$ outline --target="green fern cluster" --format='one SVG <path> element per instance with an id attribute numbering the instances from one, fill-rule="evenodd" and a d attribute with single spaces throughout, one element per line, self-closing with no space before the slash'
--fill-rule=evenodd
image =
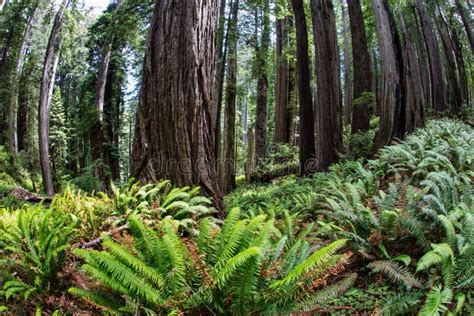
<path id="1" fill-rule="evenodd" d="M 259 216 L 250 219 L 242 219 L 238 209 L 233 209 L 220 229 L 207 219 L 201 221 L 197 238 L 183 238 L 178 235 L 176 222 L 168 219 L 161 222 L 157 232 L 147 227 L 135 216 L 130 216 L 129 225 L 135 245 L 130 249 L 108 239 L 103 243 L 104 251 L 75 250 L 74 254 L 84 259 L 83 270 L 108 289 L 95 291 L 73 287 L 70 292 L 116 313 L 143 311 L 148 314 L 170 312 L 207 313 L 228 313 L 247 314 L 251 312 L 276 312 L 298 310 L 309 310 L 322 301 L 335 296 L 349 288 L 356 275 L 343 276 L 341 272 L 348 257 L 336 254 L 345 244 L 346 240 L 338 240 L 314 251 L 302 235 L 298 237 L 283 234 L 274 225 L 274 220 Z M 339 281 L 326 285 L 328 275 L 338 275 Z"/>
<path id="2" fill-rule="evenodd" d="M 41 206 L 31 207 L 25 206 L 21 209 L 13 212 L 4 212 L 0 218 L 0 265 L 11 273 L 3 285 L 2 295 L 7 301 L 10 297 L 22 295 L 25 300 L 33 294 L 44 294 L 52 290 L 57 280 L 58 274 L 63 268 L 65 256 L 65 251 L 69 246 L 70 237 L 74 233 L 77 223 L 72 217 L 54 213 L 50 210 L 44 210 Z"/>

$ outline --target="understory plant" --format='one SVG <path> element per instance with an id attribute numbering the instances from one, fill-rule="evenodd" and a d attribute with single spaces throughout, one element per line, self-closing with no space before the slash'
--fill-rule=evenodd
<path id="1" fill-rule="evenodd" d="M 133 247 L 127 247 L 107 238 L 103 244 L 104 250 L 75 250 L 74 254 L 84 259 L 85 263 L 82 268 L 86 273 L 101 283 L 104 288 L 95 290 L 71 287 L 70 292 L 116 313 L 141 311 L 149 314 L 170 312 L 179 313 L 233 313 L 240 314 L 311 310 L 322 301 L 327 300 L 347 290 L 355 280 L 355 275 L 342 272 L 349 261 L 350 254 L 337 254 L 347 242 L 342 239 L 315 249 L 304 238 L 282 234 L 274 225 L 274 220 L 263 215 L 243 220 L 238 209 L 233 209 L 220 229 L 207 219 L 202 220 L 197 238 L 179 237 L 176 222 L 168 219 L 161 222 L 157 231 L 148 228 L 135 216 L 129 217 L 129 226 L 133 241 Z"/>

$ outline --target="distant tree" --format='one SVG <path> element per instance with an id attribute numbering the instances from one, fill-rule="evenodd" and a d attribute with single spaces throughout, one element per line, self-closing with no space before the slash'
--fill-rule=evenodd
<path id="1" fill-rule="evenodd" d="M 59 60 L 59 47 L 61 46 L 60 33 L 66 9 L 69 5 L 71 0 L 64 0 L 55 17 L 50 35 L 43 65 L 43 72 L 41 82 L 39 108 L 39 139 L 40 161 L 41 166 L 44 190 L 50 196 L 54 195 L 54 190 L 49 155 L 49 139 L 50 117 L 50 109 L 56 71 Z"/>

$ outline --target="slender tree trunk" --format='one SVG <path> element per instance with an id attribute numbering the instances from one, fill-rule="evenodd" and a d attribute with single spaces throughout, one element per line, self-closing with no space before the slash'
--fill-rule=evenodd
<path id="1" fill-rule="evenodd" d="M 400 23 L 403 34 L 404 42 L 404 59 L 406 60 L 405 65 L 405 78 L 404 82 L 405 84 L 404 93 L 405 91 L 406 108 L 405 123 L 407 132 L 413 132 L 415 129 L 423 126 L 425 117 L 424 110 L 424 105 L 425 103 L 423 91 L 420 67 L 416 53 L 414 44 L 410 36 L 410 34 L 404 15 L 400 12 Z"/>
<path id="2" fill-rule="evenodd" d="M 354 72 L 354 92 L 353 101 L 359 101 L 352 111 L 352 133 L 363 132 L 369 130 L 369 104 L 364 104 L 360 98 L 362 97 L 364 93 L 375 93 L 372 83 L 374 79 L 374 75 L 371 66 L 367 66 L 373 64 L 368 47 L 363 15 L 360 0 L 347 0 L 350 22 L 352 41 L 352 45 Z"/>
<path id="3" fill-rule="evenodd" d="M 222 196 L 217 186 L 218 181 L 214 168 L 215 159 L 212 137 L 212 122 L 211 117 L 214 98 L 214 89 L 216 46 L 216 26 L 218 15 L 218 0 L 203 1 L 197 0 L 155 0 L 156 7 L 152 22 L 150 37 L 144 63 L 140 101 L 136 119 L 135 136 L 132 155 L 132 176 L 144 181 L 154 181 L 158 179 L 170 179 L 175 185 L 182 186 L 188 185 L 192 186 L 199 185 L 205 194 L 212 196 L 217 207 L 223 211 Z M 180 52 L 172 55 L 168 52 Z"/>
<path id="4" fill-rule="evenodd" d="M 352 74 L 351 51 L 351 42 L 349 28 L 348 23 L 348 19 L 345 5 L 343 0 L 340 0 L 340 2 L 342 17 L 344 37 L 344 101 L 344 120 L 345 124 L 352 124 Z"/>
<path id="5" fill-rule="evenodd" d="M 221 186 L 223 193 L 228 193 L 236 187 L 235 177 L 236 175 L 236 146 L 235 142 L 236 132 L 235 124 L 236 116 L 237 75 L 237 52 L 238 30 L 237 26 L 239 6 L 239 0 L 234 0 L 231 10 L 232 10 L 231 17 L 229 22 L 228 65 L 226 84 L 226 104 L 224 116 L 225 117 L 224 124 L 224 165 L 222 187 Z"/>
<path id="6" fill-rule="evenodd" d="M 277 19 L 276 24 L 276 60 L 275 95 L 276 100 L 275 104 L 274 123 L 275 127 L 274 132 L 274 143 L 288 143 L 289 141 L 288 109 L 289 97 L 289 63 L 286 55 L 286 51 L 288 44 L 288 19 L 286 18 Z"/>
<path id="7" fill-rule="evenodd" d="M 315 152 L 314 125 L 314 119 L 312 95 L 310 84 L 311 77 L 309 68 L 308 39 L 307 27 L 304 9 L 303 0 L 291 0 L 295 21 L 297 49 L 296 53 L 297 61 L 297 79 L 299 102 L 299 116 L 300 120 L 299 125 L 300 171 L 301 175 L 310 175 L 316 171 L 315 164 L 316 153 Z"/>
<path id="8" fill-rule="evenodd" d="M 18 139 L 18 150 L 19 152 L 27 149 L 28 143 L 29 119 L 30 107 L 31 109 L 30 101 L 33 97 L 31 93 L 31 89 L 30 87 L 31 83 L 29 78 L 33 77 L 34 73 L 33 67 L 24 68 L 20 79 L 18 99 L 17 129 Z"/>
<path id="9" fill-rule="evenodd" d="M 68 7 L 71 0 L 64 0 L 56 15 L 50 35 L 46 51 L 43 67 L 43 71 L 40 90 L 39 113 L 39 144 L 40 160 L 44 190 L 48 196 L 52 196 L 54 192 L 49 154 L 49 138 L 50 112 L 52 89 L 54 85 L 55 72 L 59 54 L 60 39 L 59 38 L 62 24 L 66 8 Z"/>
<path id="10" fill-rule="evenodd" d="M 248 149 L 247 153 L 246 174 L 246 179 L 247 183 L 251 183 L 252 179 L 252 174 L 254 169 L 255 163 L 255 137 L 253 128 L 248 129 Z"/>
<path id="11" fill-rule="evenodd" d="M 296 134 L 297 130 L 296 121 L 298 110 L 297 81 L 296 66 L 296 62 L 294 58 L 288 62 L 288 104 L 287 115 L 288 123 L 289 143 L 292 145 L 297 146 L 296 139 Z M 289 16 L 287 20 L 287 28 L 289 40 L 288 47 L 296 47 L 294 20 L 294 16 Z"/>
<path id="12" fill-rule="evenodd" d="M 412 5 L 412 10 L 414 20 L 416 25 L 416 29 L 413 35 L 416 39 L 416 50 L 417 54 L 418 62 L 420 66 L 420 72 L 422 79 L 422 88 L 423 96 L 425 101 L 424 108 L 426 109 L 427 104 L 432 100 L 432 93 L 430 75 L 430 64 L 428 56 L 427 47 L 424 41 L 423 32 L 420 21 L 416 6 Z"/>
<path id="13" fill-rule="evenodd" d="M 95 165 L 95 172 L 96 178 L 100 184 L 100 189 L 104 190 L 109 187 L 108 183 L 111 179 L 106 175 L 104 157 L 104 124 L 103 120 L 104 114 L 104 103 L 107 84 L 107 80 L 115 35 L 111 34 L 110 37 L 105 39 L 105 43 L 102 49 L 102 57 L 99 70 L 96 89 L 96 93 L 94 105 L 97 112 L 96 121 L 91 131 L 91 155 Z M 114 11 L 117 11 L 122 5 L 124 0 L 117 0 L 117 4 Z M 109 27 L 113 28 L 118 21 L 114 19 Z"/>
<path id="14" fill-rule="evenodd" d="M 257 51 L 256 49 L 258 67 L 257 94 L 256 119 L 255 128 L 255 144 L 256 164 L 259 165 L 266 157 L 267 142 L 266 138 L 267 124 L 267 110 L 268 88 L 267 61 L 270 42 L 270 23 L 269 0 L 263 0 L 263 28 L 261 36 L 260 45 L 257 45 Z"/>
<path id="15" fill-rule="evenodd" d="M 457 65 L 454 53 L 454 47 L 449 34 L 449 28 L 443 16 L 440 7 L 436 2 L 434 10 L 436 23 L 441 40 L 444 52 L 445 60 L 447 65 L 446 70 L 446 75 L 448 90 L 447 89 L 448 104 L 450 105 L 450 109 L 453 113 L 457 113 L 461 107 L 461 91 L 458 78 L 457 77 Z"/>
<path id="16" fill-rule="evenodd" d="M 461 94 L 461 104 L 469 104 L 469 87 L 465 62 L 464 61 L 462 50 L 458 35 L 454 29 L 451 32 L 451 37 L 453 45 L 454 52 L 456 60 L 458 75 L 459 82 Z"/>
<path id="17" fill-rule="evenodd" d="M 462 2 L 462 0 L 455 0 L 456 8 L 457 6 L 457 11 L 461 19 L 470 44 L 471 51 L 474 55 L 474 35 L 472 29 L 472 11 L 470 15 L 468 11 L 469 10 L 466 10 Z"/>
<path id="18" fill-rule="evenodd" d="M 405 108 L 404 97 L 402 89 L 403 85 L 403 60 L 400 40 L 398 34 L 393 16 L 389 6 L 388 0 L 373 0 L 373 5 L 376 17 L 376 25 L 380 48 L 382 75 L 382 88 L 379 102 L 381 107 L 380 122 L 379 130 L 375 142 L 375 150 L 379 149 L 384 146 L 388 145 L 394 137 L 402 138 L 405 133 Z"/>
<path id="19" fill-rule="evenodd" d="M 215 158 L 218 162 L 221 158 L 221 118 L 224 80 L 226 59 L 227 59 L 228 45 L 229 29 L 225 30 L 226 20 L 225 16 L 226 0 L 221 0 L 220 4 L 218 26 L 217 42 L 218 48 L 216 58 L 216 63 L 215 96 L 212 113 L 213 138 Z M 217 173 L 221 174 L 221 167 L 220 163 L 217 167 L 218 168 Z M 231 6 L 233 1 L 231 0 Z"/>
<path id="20" fill-rule="evenodd" d="M 432 98 L 431 103 L 436 114 L 441 114 L 446 108 L 445 89 L 444 78 L 440 54 L 433 26 L 428 17 L 425 6 L 422 0 L 416 0 L 417 7 L 422 27 L 427 48 L 430 67 L 430 74 L 432 94 Z"/>
<path id="21" fill-rule="evenodd" d="M 312 15 L 315 53 L 315 62 L 317 82 L 317 92 L 316 115 L 317 144 L 316 148 L 319 170 L 326 171 L 330 165 L 338 160 L 338 154 L 343 152 L 341 114 L 341 88 L 339 72 L 339 59 L 336 28 L 334 10 L 332 0 L 311 0 Z"/>
<path id="22" fill-rule="evenodd" d="M 19 76 L 21 72 L 21 67 L 26 48 L 27 40 L 29 35 L 34 14 L 36 10 L 37 4 L 33 3 L 31 9 L 28 8 L 20 10 L 19 8 L 12 18 L 13 25 L 10 29 L 5 44 L 0 65 L 0 77 L 6 105 L 0 108 L 0 112 L 3 112 L 1 120 L 2 124 L 2 133 L 10 153 L 14 160 L 18 150 L 16 130 L 16 109 L 18 92 Z M 26 18 L 22 17 L 22 14 L 27 14 Z"/>

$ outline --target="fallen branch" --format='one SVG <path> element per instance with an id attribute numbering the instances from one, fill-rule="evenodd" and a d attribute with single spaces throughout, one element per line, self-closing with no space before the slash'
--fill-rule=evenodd
<path id="1" fill-rule="evenodd" d="M 87 249 L 94 248 L 101 244 L 103 240 L 107 237 L 110 237 L 120 233 L 125 230 L 128 229 L 128 223 L 117 228 L 115 228 L 104 234 L 101 234 L 101 236 L 91 241 L 85 243 L 79 244 L 77 244 L 73 246 L 74 248 Z"/>
<path id="2" fill-rule="evenodd" d="M 49 203 L 53 202 L 51 197 L 44 197 L 30 192 L 20 187 L 16 187 L 10 194 L 11 196 L 17 199 L 33 203 L 39 203 L 44 202 Z"/>

